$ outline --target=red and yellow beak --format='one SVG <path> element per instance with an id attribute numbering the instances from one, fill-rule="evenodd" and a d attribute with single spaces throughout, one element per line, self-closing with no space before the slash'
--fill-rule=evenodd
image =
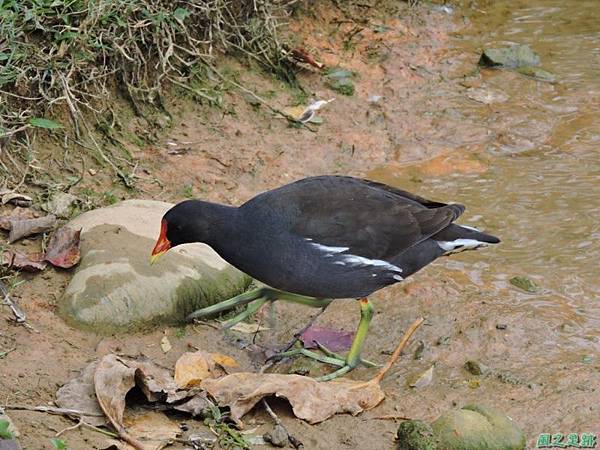
<path id="1" fill-rule="evenodd" d="M 151 255 L 150 262 L 151 265 L 155 263 L 161 255 L 167 252 L 171 248 L 171 244 L 166 236 L 167 232 L 167 222 L 163 219 L 161 222 L 161 228 L 159 236 Z"/>

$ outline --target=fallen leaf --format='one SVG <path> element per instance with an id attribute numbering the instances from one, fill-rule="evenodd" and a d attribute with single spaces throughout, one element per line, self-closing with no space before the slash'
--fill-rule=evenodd
<path id="1" fill-rule="evenodd" d="M 426 386 L 430 384 L 433 378 L 433 373 L 434 367 L 433 365 L 422 373 L 409 383 L 409 386 L 413 388 L 421 388 Z"/>
<path id="2" fill-rule="evenodd" d="M 43 255 L 36 253 L 28 255 L 15 251 L 7 250 L 2 253 L 1 261 L 0 261 L 3 266 L 20 270 L 27 272 L 34 272 L 44 270 L 47 265 L 43 260 Z"/>
<path id="3" fill-rule="evenodd" d="M 323 63 L 316 60 L 305 50 L 300 48 L 295 48 L 290 51 L 291 56 L 298 61 L 306 63 L 320 69 L 324 67 Z"/>
<path id="4" fill-rule="evenodd" d="M 324 383 L 308 377 L 290 374 L 256 373 L 239 372 L 218 379 L 207 378 L 202 381 L 201 388 L 208 392 L 215 399 L 221 407 L 229 407 L 232 419 L 240 424 L 241 417 L 249 411 L 263 398 L 273 395 L 287 399 L 291 405 L 295 416 L 305 420 L 312 424 L 321 422 L 335 414 L 342 413 L 349 413 L 356 415 L 363 411 L 371 409 L 379 404 L 385 397 L 377 379 L 364 382 L 345 379 L 340 379 Z"/>
<path id="5" fill-rule="evenodd" d="M 165 353 L 169 352 L 172 348 L 171 344 L 167 336 L 165 335 L 164 335 L 161 340 L 161 341 L 160 345 L 163 352 Z"/>
<path id="6" fill-rule="evenodd" d="M 32 198 L 26 195 L 18 193 L 5 189 L 0 189 L 0 194 L 1 204 L 5 204 L 9 203 L 14 204 L 18 206 L 28 206 L 33 202 Z"/>
<path id="7" fill-rule="evenodd" d="M 131 436 L 136 440 L 143 441 L 145 450 L 159 450 L 169 445 L 181 433 L 181 429 L 177 423 L 172 421 L 164 414 L 159 412 L 153 411 L 141 414 L 130 414 L 125 420 L 125 424 Z M 111 440 L 110 442 L 119 450 L 129 450 L 136 448 L 126 443 Z"/>
<path id="8" fill-rule="evenodd" d="M 53 228 L 56 222 L 56 218 L 53 214 L 39 218 L 29 219 L 13 218 L 9 219 L 10 227 L 10 231 L 8 241 L 12 243 L 18 240 L 31 235 L 44 232 Z"/>
<path id="9" fill-rule="evenodd" d="M 159 401 L 164 401 L 171 403 L 178 401 L 188 396 L 187 391 L 179 391 L 174 379 L 169 370 L 159 366 L 147 358 L 130 359 L 120 358 L 125 364 L 136 369 L 135 380 L 138 387 L 142 390 L 148 401 L 152 402 Z"/>
<path id="10" fill-rule="evenodd" d="M 313 326 L 303 332 L 300 338 L 302 340 L 304 348 L 318 348 L 317 342 L 332 351 L 336 352 L 346 350 L 350 348 L 354 337 L 354 333 L 345 331 Z"/>
<path id="11" fill-rule="evenodd" d="M 42 205 L 42 208 L 49 213 L 61 218 L 67 218 L 71 217 L 73 205 L 81 201 L 78 197 L 72 194 L 62 192 L 58 192 L 53 195 L 51 199 Z"/>
<path id="12" fill-rule="evenodd" d="M 76 230 L 66 227 L 61 227 L 53 233 L 50 239 L 46 253 L 45 260 L 57 267 L 64 268 L 71 268 L 79 262 L 80 258 L 80 236 L 81 230 Z"/>
<path id="13" fill-rule="evenodd" d="M 233 326 L 228 329 L 235 331 L 247 334 L 254 334 L 261 331 L 265 331 L 270 329 L 269 327 L 261 326 L 260 324 L 256 323 L 239 322 Z"/>
<path id="14" fill-rule="evenodd" d="M 135 375 L 136 369 L 129 367 L 117 356 L 112 353 L 103 357 L 98 364 L 94 376 L 94 386 L 97 399 L 102 410 L 119 435 L 119 437 L 135 448 L 141 450 L 145 450 L 144 446 L 129 434 L 124 427 L 123 418 L 125 406 L 125 398 L 127 394 L 135 385 Z"/>
<path id="15" fill-rule="evenodd" d="M 223 355 L 210 353 L 199 350 L 195 352 L 186 352 L 178 359 L 175 365 L 175 382 L 178 387 L 184 389 L 197 386 L 205 379 L 210 378 L 214 378 L 227 374 L 221 367 L 236 367 L 237 363 L 230 357 Z"/>
<path id="16" fill-rule="evenodd" d="M 204 417 L 204 412 L 213 404 L 208 400 L 207 393 L 202 391 L 194 396 L 192 398 L 181 404 L 173 406 L 175 410 L 188 413 L 192 415 L 192 417 Z"/>
<path id="17" fill-rule="evenodd" d="M 16 207 L 8 214 L 0 217 L 0 228 L 5 230 L 10 231 L 11 227 L 10 220 L 15 218 L 20 219 L 30 219 L 34 218 L 34 214 L 31 210 L 27 208 Z"/>
<path id="18" fill-rule="evenodd" d="M 55 404 L 59 407 L 77 410 L 92 413 L 89 416 L 85 415 L 81 417 L 85 422 L 95 426 L 102 426 L 106 424 L 106 420 L 104 416 L 98 416 L 98 414 L 103 414 L 95 394 L 94 385 L 94 374 L 98 364 L 98 360 L 91 363 L 83 369 L 79 375 L 65 384 L 57 391 Z"/>

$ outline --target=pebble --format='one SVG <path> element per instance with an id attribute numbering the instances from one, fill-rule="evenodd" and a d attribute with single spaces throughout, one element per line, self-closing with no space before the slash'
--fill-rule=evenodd
<path id="1" fill-rule="evenodd" d="M 270 442 L 273 446 L 280 447 L 284 447 L 288 444 L 289 440 L 289 436 L 285 428 L 280 425 L 276 425 L 272 431 L 268 433 L 266 433 L 263 437 L 266 442 Z"/>

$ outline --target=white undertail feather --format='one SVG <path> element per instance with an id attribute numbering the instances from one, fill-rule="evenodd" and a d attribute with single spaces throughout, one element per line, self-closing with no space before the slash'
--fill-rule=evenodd
<path id="1" fill-rule="evenodd" d="M 436 241 L 439 246 L 445 251 L 445 254 L 455 253 L 467 250 L 475 249 L 479 247 L 488 245 L 488 243 L 480 241 L 473 239 L 461 239 L 463 238 L 450 241 Z"/>

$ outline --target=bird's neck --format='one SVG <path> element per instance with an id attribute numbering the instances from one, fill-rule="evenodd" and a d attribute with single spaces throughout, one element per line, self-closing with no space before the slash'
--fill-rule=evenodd
<path id="1" fill-rule="evenodd" d="M 217 250 L 218 242 L 226 242 L 236 237 L 238 228 L 238 208 L 232 206 L 214 203 L 203 202 L 203 222 L 211 224 L 206 231 L 206 235 L 203 241 Z"/>

